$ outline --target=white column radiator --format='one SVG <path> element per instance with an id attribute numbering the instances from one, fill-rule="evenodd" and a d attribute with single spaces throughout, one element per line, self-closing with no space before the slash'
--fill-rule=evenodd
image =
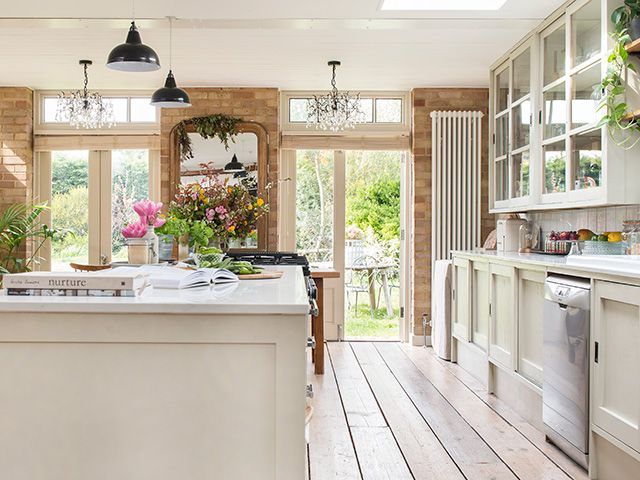
<path id="1" fill-rule="evenodd" d="M 471 249 L 480 245 L 481 239 L 481 140 L 482 136 L 481 127 L 483 113 L 467 111 L 435 111 L 431 113 L 432 125 L 432 261 L 451 258 L 450 251 Z"/>

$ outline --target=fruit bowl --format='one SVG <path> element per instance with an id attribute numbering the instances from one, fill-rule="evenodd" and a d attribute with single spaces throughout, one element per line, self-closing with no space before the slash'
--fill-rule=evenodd
<path id="1" fill-rule="evenodd" d="M 584 241 L 584 245 L 582 251 L 583 255 L 626 255 L 626 246 L 625 242 L 617 242 L 595 241 L 589 241 Z"/>

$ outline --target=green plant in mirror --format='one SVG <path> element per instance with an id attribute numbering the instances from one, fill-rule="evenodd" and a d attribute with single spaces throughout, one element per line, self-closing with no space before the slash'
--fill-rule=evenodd
<path id="1" fill-rule="evenodd" d="M 613 10 L 611 17 L 611 19 L 614 24 L 617 31 L 627 30 L 632 19 L 636 17 L 640 16 L 640 0 L 625 0 L 623 5 Z"/>
<path id="2" fill-rule="evenodd" d="M 43 211 L 49 207 L 45 205 L 39 205 L 31 206 L 23 204 L 15 204 L 8 207 L 0 216 L 0 274 L 30 271 L 39 260 L 39 252 L 47 240 L 56 238 L 58 232 L 41 223 L 39 218 Z M 30 255 L 23 254 L 28 241 L 32 242 Z"/>
<path id="3" fill-rule="evenodd" d="M 238 123 L 242 122 L 242 119 L 222 114 L 212 114 L 212 115 L 200 117 L 194 117 L 190 119 L 181 121 L 176 127 L 178 139 L 178 145 L 180 149 L 180 162 L 193 158 L 193 153 L 191 141 L 186 128 L 188 124 L 192 124 L 199 135 L 206 139 L 217 137 L 228 151 L 229 145 L 229 141 L 234 142 L 233 137 L 238 133 L 237 128 Z"/>

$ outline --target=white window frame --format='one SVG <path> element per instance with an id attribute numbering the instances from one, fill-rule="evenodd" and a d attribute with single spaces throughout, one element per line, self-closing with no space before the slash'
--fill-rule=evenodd
<path id="1" fill-rule="evenodd" d="M 282 135 L 303 135 L 326 136 L 350 136 L 359 137 L 365 135 L 388 136 L 402 134 L 409 135 L 411 124 L 411 107 L 410 92 L 404 91 L 360 91 L 360 97 L 364 99 L 373 99 L 373 123 L 356 124 L 355 128 L 338 132 L 333 132 L 316 129 L 312 127 L 307 128 L 306 123 L 302 122 L 290 122 L 289 117 L 289 103 L 290 99 L 310 98 L 316 95 L 326 95 L 329 91 L 282 91 L 280 97 L 280 122 Z M 375 99 L 401 99 L 402 105 L 401 123 L 375 122 Z"/>
<path id="2" fill-rule="evenodd" d="M 126 98 L 128 103 L 128 112 L 127 110 L 128 121 L 123 123 L 118 123 L 110 128 L 101 128 L 88 130 L 74 128 L 67 123 L 49 122 L 44 122 L 44 104 L 45 98 L 57 97 L 61 91 L 51 90 L 39 90 L 34 93 L 34 134 L 39 135 L 78 135 L 87 134 L 91 135 L 156 134 L 160 134 L 160 124 L 161 112 L 160 108 L 156 108 L 156 120 L 153 122 L 130 122 L 131 108 L 131 99 L 138 98 L 150 98 L 153 92 L 140 90 L 136 91 L 126 90 L 104 90 L 99 93 L 104 97 L 109 97 Z"/>

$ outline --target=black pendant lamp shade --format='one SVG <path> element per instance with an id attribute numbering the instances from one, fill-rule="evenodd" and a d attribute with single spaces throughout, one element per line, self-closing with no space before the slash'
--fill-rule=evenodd
<path id="1" fill-rule="evenodd" d="M 108 57 L 107 66 L 114 70 L 130 72 L 141 72 L 154 71 L 160 69 L 160 64 L 158 56 L 152 48 L 142 43 L 140 34 L 133 20 L 127 36 L 126 42 L 115 47 L 111 51 Z"/>
<path id="2" fill-rule="evenodd" d="M 164 87 L 157 90 L 152 95 L 150 104 L 153 106 L 165 108 L 177 108 L 190 107 L 191 105 L 190 99 L 188 95 L 184 90 L 177 87 L 175 79 L 171 70 L 170 70 L 167 76 Z"/>
<path id="3" fill-rule="evenodd" d="M 237 157 L 236 154 L 234 154 L 231 161 L 225 165 L 224 170 L 225 173 L 236 173 L 241 172 L 245 170 L 243 165 L 239 162 Z"/>

